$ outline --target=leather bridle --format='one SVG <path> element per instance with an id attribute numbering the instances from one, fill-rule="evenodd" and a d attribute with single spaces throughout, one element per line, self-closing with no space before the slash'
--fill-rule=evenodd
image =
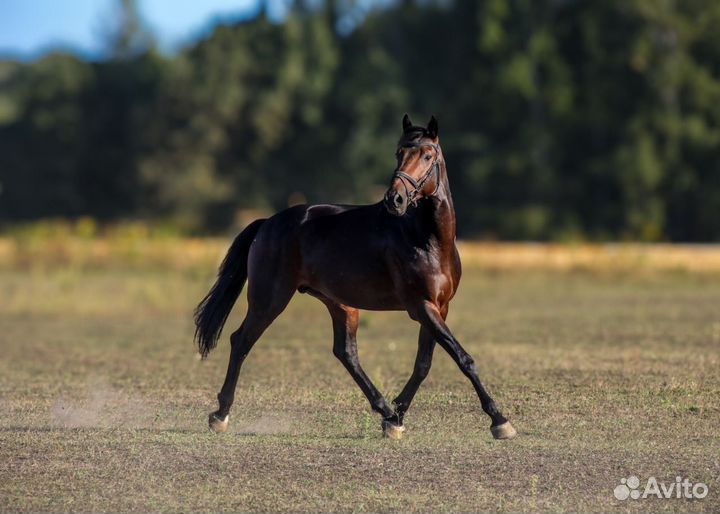
<path id="1" fill-rule="evenodd" d="M 415 180 L 413 177 L 401 170 L 395 170 L 392 181 L 399 178 L 405 189 L 406 195 L 408 202 L 416 206 L 417 199 L 416 198 L 428 180 L 435 174 L 439 175 L 439 160 L 441 154 L 439 144 L 423 142 L 425 143 L 406 142 L 400 145 L 403 148 L 415 148 L 430 147 L 435 150 L 435 156 L 433 161 L 423 176 L 419 180 Z M 435 195 L 439 187 L 439 176 L 438 177 L 435 189 L 429 196 Z M 413 188 L 412 190 L 408 188 L 408 182 Z"/>

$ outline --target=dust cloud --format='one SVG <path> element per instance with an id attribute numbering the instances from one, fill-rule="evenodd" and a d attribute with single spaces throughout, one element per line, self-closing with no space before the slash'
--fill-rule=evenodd
<path id="1" fill-rule="evenodd" d="M 131 395 L 122 392 L 103 382 L 95 382 L 88 385 L 83 395 L 79 397 L 72 397 L 66 394 L 61 394 L 55 401 L 51 409 L 51 421 L 53 425 L 71 428 L 84 428 L 88 427 L 103 428 L 123 427 L 128 428 L 144 428 L 152 426 L 155 416 L 154 411 L 147 400 L 139 395 Z"/>

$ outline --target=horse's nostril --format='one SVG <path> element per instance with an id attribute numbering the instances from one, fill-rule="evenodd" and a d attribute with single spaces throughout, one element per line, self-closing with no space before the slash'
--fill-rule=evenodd
<path id="1" fill-rule="evenodd" d="M 396 195 L 394 199 L 394 203 L 398 206 L 400 206 L 403 204 L 403 200 L 404 201 L 402 196 L 398 194 L 399 195 Z"/>

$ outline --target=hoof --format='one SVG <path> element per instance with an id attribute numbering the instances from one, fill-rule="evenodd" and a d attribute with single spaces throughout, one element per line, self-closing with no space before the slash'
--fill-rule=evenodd
<path id="1" fill-rule="evenodd" d="M 220 418 L 216 413 L 212 413 L 209 417 L 209 429 L 216 433 L 222 433 L 226 432 L 229 424 L 229 415 L 227 415 L 223 418 Z"/>
<path id="2" fill-rule="evenodd" d="M 500 425 L 494 426 L 491 427 L 491 433 L 495 439 L 510 439 L 514 438 L 517 434 L 515 429 L 508 420 L 506 422 Z"/>
<path id="3" fill-rule="evenodd" d="M 383 433 L 383 437 L 398 440 L 402 439 L 403 434 L 405 431 L 405 427 L 402 425 L 397 425 L 387 421 L 382 422 Z"/>

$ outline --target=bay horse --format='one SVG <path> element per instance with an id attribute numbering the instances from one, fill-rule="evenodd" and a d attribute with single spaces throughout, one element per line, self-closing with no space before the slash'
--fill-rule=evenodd
<path id="1" fill-rule="evenodd" d="M 195 310 L 196 338 L 203 359 L 215 347 L 227 318 L 247 279 L 248 312 L 239 329 L 230 336 L 231 352 L 225 381 L 218 395 L 219 408 L 209 416 L 209 428 L 216 432 L 226 432 L 240 369 L 249 352 L 265 330 L 286 307 L 296 291 L 314 296 L 325 304 L 331 316 L 334 334 L 333 352 L 350 374 L 367 398 L 372 409 L 382 416 L 381 426 L 386 437 L 400 439 L 404 431 L 403 419 L 419 387 L 429 372 L 436 342 L 446 350 L 475 388 L 483 410 L 491 419 L 491 433 L 497 439 L 509 439 L 516 435 L 515 429 L 503 415 L 481 382 L 473 359 L 463 348 L 445 323 L 450 302 L 457 290 L 461 275 L 461 263 L 455 243 L 456 219 L 448 180 L 446 164 L 438 137 L 438 123 L 433 115 L 426 127 L 413 125 L 407 114 L 403 118 L 401 135 L 396 152 L 397 166 L 383 200 L 375 204 L 357 206 L 326 204 L 293 206 L 266 219 L 255 220 L 237 236 L 220 266 L 216 282 Z M 360 310 L 405 311 L 420 325 L 417 355 L 411 377 L 391 406 L 363 371 L 358 358 L 356 335 Z"/>

